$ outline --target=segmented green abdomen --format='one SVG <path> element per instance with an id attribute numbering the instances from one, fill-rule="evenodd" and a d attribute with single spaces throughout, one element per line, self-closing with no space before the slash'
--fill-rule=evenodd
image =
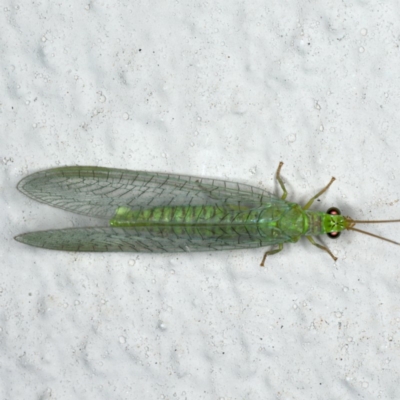
<path id="1" fill-rule="evenodd" d="M 155 225 L 229 225 L 256 224 L 260 218 L 260 214 L 265 208 L 250 209 L 246 207 L 235 205 L 228 205 L 220 206 L 217 205 L 213 206 L 187 206 L 165 207 L 157 207 L 148 209 L 136 210 L 132 210 L 128 207 L 119 207 L 116 211 L 114 218 L 110 221 L 110 225 L 116 227 L 125 227 Z"/>
<path id="2" fill-rule="evenodd" d="M 242 206 L 234 205 L 225 205 L 223 206 L 193 206 L 159 207 L 134 211 L 127 207 L 119 207 L 114 218 L 110 222 L 110 226 L 129 228 L 143 227 L 149 233 L 173 240 L 180 238 L 211 240 L 216 240 L 220 243 L 225 243 L 225 248 L 233 248 L 233 244 L 248 243 L 252 241 L 261 244 L 262 238 L 258 226 L 260 216 L 265 208 L 250 209 Z"/>
<path id="3" fill-rule="evenodd" d="M 237 238 L 238 243 L 251 240 L 257 242 L 261 245 L 291 241 L 299 235 L 297 223 L 292 236 L 279 226 L 292 211 L 294 204 L 282 201 L 274 204 L 268 203 L 256 208 L 250 208 L 239 205 L 188 206 L 166 207 L 157 207 L 150 209 L 132 210 L 128 207 L 118 207 L 115 216 L 110 222 L 110 226 L 127 228 L 140 227 L 145 227 L 149 230 L 165 237 L 182 236 L 192 237 L 213 238 L 220 240 Z"/>

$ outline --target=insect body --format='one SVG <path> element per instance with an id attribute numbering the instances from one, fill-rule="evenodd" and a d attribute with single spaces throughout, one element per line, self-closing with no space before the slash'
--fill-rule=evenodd
<path id="1" fill-rule="evenodd" d="M 277 170 L 277 179 L 283 191 L 280 199 L 262 189 L 234 182 L 177 175 L 83 166 L 55 168 L 32 174 L 22 179 L 18 185 L 20 191 L 37 201 L 75 213 L 107 220 L 108 226 L 50 230 L 26 233 L 15 237 L 17 241 L 37 247 L 59 250 L 93 252 L 188 252 L 255 248 L 277 244 L 277 248 L 265 252 L 261 265 L 262 267 L 267 256 L 281 251 L 285 242 L 297 242 L 301 236 L 306 236 L 311 243 L 328 253 L 336 260 L 328 248 L 315 242 L 313 236 L 329 233 L 335 236 L 344 229 L 357 230 L 354 226 L 356 222 L 374 222 L 370 221 L 356 221 L 341 215 L 336 208 L 331 214 L 308 210 L 314 200 L 326 191 L 335 179 L 308 201 L 304 207 L 285 201 L 287 192 L 280 175 L 282 161 Z"/>

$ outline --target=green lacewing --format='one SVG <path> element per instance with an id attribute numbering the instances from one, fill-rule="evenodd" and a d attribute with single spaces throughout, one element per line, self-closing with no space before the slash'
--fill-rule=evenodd
<path id="1" fill-rule="evenodd" d="M 283 163 L 281 162 L 275 175 L 284 194 L 279 198 L 263 189 L 240 183 L 182 175 L 127 170 L 86 166 L 71 166 L 44 170 L 25 177 L 17 184 L 20 191 L 34 200 L 74 213 L 106 220 L 105 226 L 49 230 L 25 233 L 15 237 L 17 241 L 33 246 L 47 249 L 86 252 L 134 252 L 167 253 L 246 249 L 273 245 L 277 247 L 265 252 L 261 263 L 263 267 L 267 256 L 281 252 L 283 244 L 297 242 L 303 235 L 314 245 L 328 253 L 333 259 L 337 259 L 327 247 L 315 242 L 313 236 L 326 234 L 335 239 L 344 229 L 356 231 L 399 245 L 400 243 L 354 228 L 357 223 L 399 222 L 400 220 L 362 221 L 342 216 L 337 208 L 331 208 L 326 213 L 308 210 L 312 203 L 330 187 L 335 177 L 303 206 L 286 201 L 287 191 L 280 174 Z"/>

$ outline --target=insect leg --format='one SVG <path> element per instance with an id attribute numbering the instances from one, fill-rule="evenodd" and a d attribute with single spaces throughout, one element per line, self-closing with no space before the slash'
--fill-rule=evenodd
<path id="1" fill-rule="evenodd" d="M 336 178 L 332 177 L 330 182 L 324 188 L 308 201 L 306 205 L 303 208 L 303 210 L 306 210 L 311 206 L 315 199 L 316 199 L 326 191 L 328 191 L 327 190 L 335 180 L 335 179 Z"/>
<path id="2" fill-rule="evenodd" d="M 338 258 L 334 256 L 330 250 L 326 247 L 320 244 L 316 243 L 313 237 L 311 236 L 306 236 L 307 239 L 314 245 L 322 250 L 326 251 L 333 259 L 335 262 L 337 259 Z"/>
<path id="3" fill-rule="evenodd" d="M 270 250 L 266 252 L 265 252 L 261 263 L 260 266 L 263 267 L 267 256 L 275 254 L 279 252 L 283 249 L 283 244 L 279 244 L 278 247 L 279 248 L 274 250 Z"/>
<path id="4" fill-rule="evenodd" d="M 285 200 L 287 196 L 287 191 L 285 187 L 284 183 L 280 176 L 280 171 L 283 165 L 283 162 L 280 162 L 278 168 L 276 175 L 276 179 L 277 179 L 280 185 L 282 190 L 283 190 L 283 194 L 281 198 L 283 200 Z"/>

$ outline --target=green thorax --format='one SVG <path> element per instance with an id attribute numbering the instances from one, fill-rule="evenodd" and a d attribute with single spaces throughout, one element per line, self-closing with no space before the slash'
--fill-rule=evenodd
<path id="1" fill-rule="evenodd" d="M 348 228 L 350 222 L 344 216 L 340 215 L 333 215 L 322 212 L 310 211 L 304 211 L 308 218 L 308 231 L 304 234 L 313 236 L 334 232 L 340 232 Z"/>

